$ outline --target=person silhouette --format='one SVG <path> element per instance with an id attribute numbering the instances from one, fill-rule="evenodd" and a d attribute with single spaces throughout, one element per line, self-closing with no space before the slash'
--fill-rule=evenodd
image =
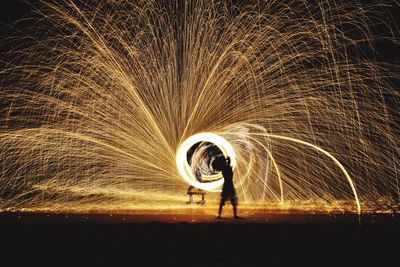
<path id="1" fill-rule="evenodd" d="M 241 217 L 237 216 L 237 207 L 238 201 L 236 191 L 233 182 L 233 169 L 232 169 L 230 157 L 224 158 L 225 157 L 220 157 L 215 160 L 214 167 L 217 170 L 221 171 L 224 179 L 224 183 L 222 189 L 221 198 L 219 206 L 218 214 L 217 219 L 220 219 L 223 207 L 226 201 L 230 201 L 232 205 L 235 219 L 241 219 Z"/>

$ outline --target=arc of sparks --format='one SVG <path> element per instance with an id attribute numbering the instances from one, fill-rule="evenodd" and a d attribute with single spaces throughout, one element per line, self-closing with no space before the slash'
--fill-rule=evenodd
<path id="1" fill-rule="evenodd" d="M 263 147 L 263 148 L 267 153 L 271 159 L 273 166 L 274 164 L 275 171 L 276 171 L 279 184 L 280 190 L 280 204 L 283 204 L 284 200 L 284 196 L 282 179 L 280 171 L 277 163 L 276 162 L 274 157 L 273 156 L 271 151 L 264 145 L 259 141 L 256 139 L 252 137 L 250 137 L 253 141 L 257 142 L 259 145 Z"/>
<path id="2" fill-rule="evenodd" d="M 301 144 L 307 146 L 308 146 L 322 153 L 328 157 L 338 166 L 345 176 L 349 184 L 355 199 L 356 204 L 358 213 L 361 213 L 361 206 L 355 186 L 353 181 L 347 171 L 344 167 L 332 154 L 325 150 L 320 147 L 308 142 L 294 138 L 280 135 L 264 133 L 249 133 L 249 135 L 258 136 L 270 137 L 272 138 L 290 141 Z"/>

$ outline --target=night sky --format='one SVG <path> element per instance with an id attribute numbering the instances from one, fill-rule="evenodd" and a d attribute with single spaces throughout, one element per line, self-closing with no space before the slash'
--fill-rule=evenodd
<path id="1" fill-rule="evenodd" d="M 4 0 L 0 1 L 0 21 L 2 25 L 14 22 L 30 14 L 30 13 L 33 9 L 32 5 L 39 3 L 39 0 Z"/>
<path id="2" fill-rule="evenodd" d="M 34 16 L 35 7 L 40 6 L 40 0 L 1 0 L 0 3 L 0 37 L 11 35 L 16 31 L 10 26 L 14 26 L 18 29 L 24 29 L 30 26 L 33 20 L 23 20 L 26 18 L 30 18 Z M 400 72 L 399 61 L 400 63 L 400 45 L 385 41 L 380 40 L 373 43 L 374 48 L 376 52 L 372 55 L 367 47 L 361 47 L 364 53 L 372 56 L 379 61 L 388 63 L 397 64 L 393 71 Z M 395 31 L 397 30 L 397 38 L 400 38 L 399 34 L 400 22 L 400 4 L 387 10 L 388 14 L 387 20 Z M 379 25 L 372 28 L 373 34 L 383 36 L 389 36 L 390 34 L 387 27 L 383 25 Z M 4 46 L 4 44 L 0 42 L 0 53 L 3 54 L 7 52 L 10 48 L 8 45 Z M 391 82 L 396 88 L 400 88 L 400 78 L 396 79 L 392 77 Z M 376 2 L 374 1 L 360 1 L 363 2 Z"/>

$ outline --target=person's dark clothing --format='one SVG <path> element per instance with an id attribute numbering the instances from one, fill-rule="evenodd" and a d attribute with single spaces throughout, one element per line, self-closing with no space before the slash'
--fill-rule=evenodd
<path id="1" fill-rule="evenodd" d="M 227 200 L 231 200 L 230 201 L 234 206 L 238 204 L 237 203 L 236 191 L 233 184 L 233 172 L 232 167 L 228 166 L 222 170 L 222 174 L 224 178 L 224 183 L 222 188 L 221 199 L 221 204 L 224 205 Z"/>

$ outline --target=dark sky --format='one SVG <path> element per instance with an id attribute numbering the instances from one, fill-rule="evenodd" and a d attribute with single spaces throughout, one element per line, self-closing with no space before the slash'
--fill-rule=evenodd
<path id="1" fill-rule="evenodd" d="M 8 24 L 20 19 L 29 14 L 32 9 L 31 5 L 39 2 L 39 0 L 1 0 L 0 3 L 0 22 L 4 27 L 4 24 Z"/>
<path id="2" fill-rule="evenodd" d="M 13 34 L 14 29 L 9 26 L 22 19 L 33 16 L 34 6 L 38 6 L 41 0 L 0 0 L 0 55 L 6 54 L 12 48 L 9 44 L 1 43 L 2 38 L 7 37 Z M 394 72 L 400 73 L 400 69 L 399 65 L 400 61 L 400 46 L 386 41 L 379 41 L 373 44 L 377 53 L 373 55 L 377 57 L 378 61 L 389 63 L 395 63 L 395 66 L 392 66 Z M 389 20 L 396 33 L 398 39 L 400 39 L 399 33 L 400 23 L 400 4 L 395 7 L 388 8 L 389 17 L 382 20 Z M 386 33 L 389 30 L 383 26 L 373 28 L 376 34 L 381 35 Z M 17 23 L 16 28 L 25 28 L 31 25 L 32 21 L 25 20 L 27 21 Z M 394 78 L 389 79 L 395 88 L 400 88 L 400 78 Z M 252 0 L 243 0 L 247 2 Z M 371 3 L 376 1 L 367 1 Z M 238 0 L 233 0 L 231 1 L 235 2 Z M 392 105 L 389 100 L 389 105 Z"/>
<path id="3" fill-rule="evenodd" d="M 8 26 L 22 19 L 28 17 L 32 17 L 32 13 L 35 5 L 37 7 L 41 0 L 0 0 L 0 42 L 2 38 L 12 35 L 14 30 Z M 390 63 L 396 63 L 395 72 L 400 72 L 399 66 L 400 58 L 400 46 L 386 41 L 379 41 L 374 44 L 377 53 L 373 56 L 377 56 L 378 61 Z M 391 24 L 395 29 L 397 26 L 397 38 L 400 38 L 399 34 L 400 22 L 400 4 L 395 7 L 388 9 Z M 389 30 L 383 26 L 375 28 L 375 33 L 380 35 Z M 23 22 L 19 22 L 17 28 L 26 28 L 33 21 L 25 21 Z M 7 50 L 11 47 L 0 43 L 0 54 L 7 53 Z M 400 79 L 393 79 L 392 81 L 398 89 L 400 86 Z M 248 2 L 252 0 L 244 0 Z M 376 2 L 374 1 L 366 1 L 369 2 Z M 233 0 L 234 3 L 237 0 Z"/>
<path id="4" fill-rule="evenodd" d="M 34 6 L 38 6 L 41 0 L 0 0 L 0 39 L 8 36 L 13 34 L 14 29 L 8 27 L 21 19 L 34 16 L 33 15 Z M 400 62 L 400 46 L 386 41 L 379 41 L 373 44 L 377 53 L 373 55 L 377 57 L 378 61 L 390 63 L 395 63 L 397 66 L 394 71 L 396 72 L 400 72 L 399 64 Z M 400 38 L 399 30 L 400 26 L 400 4 L 387 10 L 391 18 L 385 18 L 391 22 L 392 27 L 397 28 L 394 32 L 397 32 L 396 37 Z M 387 33 L 388 29 L 384 26 L 374 27 L 375 34 L 381 35 Z M 30 21 L 19 22 L 16 27 L 19 28 L 25 28 L 31 24 L 32 20 Z M 0 54 L 7 53 L 7 51 L 10 47 L 0 42 Z M 392 83 L 398 88 L 400 87 L 400 78 L 398 79 L 392 79 Z M 243 0 L 247 2 L 252 0 Z M 366 1 L 369 2 L 376 2 L 374 1 Z M 236 3 L 236 0 L 232 1 Z"/>
<path id="5" fill-rule="evenodd" d="M 36 5 L 41 1 L 37 0 L 0 0 L 0 33 L 4 34 L 4 30 L 8 27 L 5 26 L 13 23 L 28 16 L 28 17 L 33 13 L 31 13 L 34 8 L 32 5 Z M 396 61 L 400 61 L 400 51 L 399 47 L 387 43 L 383 43 L 378 45 L 378 53 L 381 57 L 383 61 L 387 61 L 391 62 Z M 399 27 L 400 27 L 400 5 L 396 6 L 398 7 L 387 9 L 392 17 L 391 22 Z M 381 30 L 378 27 L 377 31 Z M 388 29 L 382 29 L 386 31 Z"/>

